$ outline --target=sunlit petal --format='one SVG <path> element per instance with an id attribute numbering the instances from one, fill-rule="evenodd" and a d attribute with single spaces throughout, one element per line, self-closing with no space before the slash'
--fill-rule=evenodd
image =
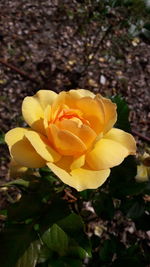
<path id="1" fill-rule="evenodd" d="M 48 90 L 39 90 L 35 95 L 30 97 L 26 97 L 23 101 L 22 106 L 22 113 L 24 118 L 28 125 L 32 127 L 32 129 L 33 129 L 41 133 L 45 134 L 44 125 L 43 126 L 44 111 L 47 105 L 51 105 L 57 97 L 57 95 L 55 92 Z"/>
<path id="2" fill-rule="evenodd" d="M 129 154 L 134 155 L 135 155 L 136 151 L 136 143 L 134 137 L 130 134 L 120 129 L 114 128 L 113 128 L 108 132 L 106 133 L 108 134 L 105 134 L 104 138 L 112 140 L 117 142 L 124 146 L 128 151 Z"/>
<path id="3" fill-rule="evenodd" d="M 96 144 L 93 150 L 87 154 L 86 159 L 86 161 L 91 168 L 95 170 L 99 170 L 106 169 L 119 165 L 124 159 L 126 157 L 129 155 L 128 149 L 126 148 L 121 144 L 115 141 L 108 139 L 104 139 L 104 138 L 99 141 Z"/>
<path id="4" fill-rule="evenodd" d="M 117 114 L 116 109 L 117 107 L 115 103 L 114 103 L 110 100 L 106 98 L 105 98 L 98 94 L 96 97 L 96 100 L 103 105 L 104 117 L 103 133 L 105 133 L 111 129 L 114 125 L 117 119 Z"/>
<path id="5" fill-rule="evenodd" d="M 10 152 L 14 160 L 22 166 L 28 167 L 31 168 L 39 168 L 45 166 L 45 160 L 39 155 L 37 153 L 33 147 L 25 136 L 25 134 L 29 131 L 28 129 L 20 128 L 15 128 L 11 130 L 5 135 L 5 140 L 8 145 Z"/>
<path id="6" fill-rule="evenodd" d="M 34 131 L 31 130 L 25 133 L 26 138 L 29 140 L 29 141 L 36 151 L 41 157 L 47 161 L 51 162 L 55 162 L 59 160 L 60 160 L 61 157 L 50 145 L 47 138 L 41 134 L 38 133 Z"/>
<path id="7" fill-rule="evenodd" d="M 103 130 L 104 120 L 105 117 L 103 116 L 105 115 L 104 112 L 103 103 L 96 101 L 96 100 L 89 97 L 83 97 L 85 98 L 80 98 L 77 102 L 77 106 L 83 113 L 83 117 L 90 123 L 90 127 L 98 134 Z"/>
<path id="8" fill-rule="evenodd" d="M 96 137 L 96 134 L 93 129 L 88 126 L 89 125 L 77 123 L 79 122 L 77 121 L 69 120 L 65 119 L 65 120 L 58 122 L 57 124 L 60 130 L 66 130 L 72 133 L 80 138 L 86 146 L 88 149 L 91 146 Z"/>
<path id="9" fill-rule="evenodd" d="M 73 155 L 75 156 L 83 154 L 86 150 L 86 146 L 85 145 L 82 141 L 81 139 L 80 139 L 76 136 L 70 132 L 66 130 L 59 130 L 56 125 L 52 124 L 49 125 L 50 128 L 53 140 L 54 147 L 56 148 L 57 152 L 58 152 L 62 155 Z"/>
<path id="10" fill-rule="evenodd" d="M 85 155 L 82 155 L 82 156 L 75 158 L 70 166 L 71 171 L 72 170 L 80 168 L 83 166 L 84 166 L 85 162 Z"/>
<path id="11" fill-rule="evenodd" d="M 95 189 L 102 185 L 106 180 L 110 173 L 110 172 L 109 168 L 108 170 L 95 171 L 82 168 L 72 170 L 70 173 L 63 169 L 52 163 L 47 163 L 48 167 L 66 184 L 80 191 L 87 189 Z"/>

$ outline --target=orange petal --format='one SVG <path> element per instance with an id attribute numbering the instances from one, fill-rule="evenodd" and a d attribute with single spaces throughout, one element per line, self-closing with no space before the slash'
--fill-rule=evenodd
<path id="1" fill-rule="evenodd" d="M 64 119 L 64 120 L 61 121 L 57 123 L 57 126 L 62 130 L 66 130 L 72 133 L 81 139 L 88 149 L 91 146 L 96 137 L 96 133 L 87 125 L 81 123 L 81 124 L 76 121 Z"/>
<path id="2" fill-rule="evenodd" d="M 56 125 L 52 124 L 49 125 L 51 132 L 54 146 L 58 152 L 59 153 L 62 155 L 74 155 L 74 156 L 83 154 L 86 150 L 86 147 L 84 143 L 76 136 L 70 132 L 66 130 L 59 130 Z"/>
<path id="3" fill-rule="evenodd" d="M 105 115 L 104 110 L 103 103 L 99 101 L 99 102 L 94 99 L 93 99 L 89 97 L 83 97 L 85 98 L 80 98 L 77 102 L 77 106 L 83 113 L 83 117 L 87 120 L 88 120 L 92 129 L 98 134 L 103 130 L 104 121 L 105 117 L 104 117 Z"/>
<path id="4" fill-rule="evenodd" d="M 104 121 L 103 132 L 105 133 L 111 129 L 115 123 L 117 119 L 117 114 L 116 109 L 117 107 L 115 103 L 114 103 L 110 100 L 101 96 L 102 95 L 97 95 L 96 98 L 96 100 L 102 104 L 103 104 L 104 114 Z"/>
<path id="5" fill-rule="evenodd" d="M 28 140 L 25 136 L 25 134 L 29 131 L 28 129 L 20 128 L 16 128 L 11 130 L 5 135 L 5 140 L 7 144 L 9 147 L 10 152 L 14 160 L 22 166 L 24 166 L 30 168 L 39 168 L 45 166 L 46 163 L 44 159 L 39 155 L 37 153 Z"/>

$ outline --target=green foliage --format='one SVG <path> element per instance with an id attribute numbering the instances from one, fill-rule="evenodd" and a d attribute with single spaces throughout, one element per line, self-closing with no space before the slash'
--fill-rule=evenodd
<path id="1" fill-rule="evenodd" d="M 22 256 L 18 261 L 16 265 L 16 267 L 27 267 L 25 266 L 31 267 L 35 267 L 37 263 L 39 255 L 39 253 L 41 245 L 39 241 L 34 241 L 34 242 L 30 244 L 30 245 Z"/>
<path id="2" fill-rule="evenodd" d="M 114 207 L 113 201 L 109 194 L 102 192 L 99 193 L 101 194 L 98 194 L 94 197 L 93 202 L 93 206 L 97 215 L 101 217 L 102 219 L 106 219 L 111 220 L 113 218 L 115 210 Z"/>
<path id="3" fill-rule="evenodd" d="M 66 254 L 68 247 L 68 238 L 65 232 L 56 224 L 55 224 L 43 234 L 42 239 L 45 244 L 46 244 L 49 249 L 53 251 L 58 252 L 59 255 L 62 256 Z"/>
<path id="4" fill-rule="evenodd" d="M 1 145 L 5 143 L 4 138 L 4 133 L 0 131 L 0 145 Z"/>
<path id="5" fill-rule="evenodd" d="M 130 131 L 130 125 L 128 119 L 129 114 L 129 110 L 128 106 L 123 98 L 117 95 L 117 96 L 112 97 L 111 99 L 115 104 L 116 102 L 117 108 L 117 121 L 115 125 L 115 127 L 121 129 L 125 131 Z"/>
<path id="6" fill-rule="evenodd" d="M 123 163 L 116 167 L 112 168 L 110 176 L 102 186 L 96 190 L 86 190 L 79 193 L 73 190 L 70 192 L 78 200 L 72 201 L 66 200 L 66 191 L 69 188 L 59 182 L 55 175 L 47 168 L 40 168 L 38 176 L 30 175 L 23 179 L 15 180 L 4 185 L 6 187 L 16 186 L 21 191 L 21 198 L 6 209 L 1 211 L 0 215 L 8 217 L 4 229 L 1 233 L 0 238 L 1 266 L 10 267 L 61 267 L 104 266 L 121 267 L 126 265 L 131 266 L 146 266 L 150 260 L 148 252 L 148 245 L 145 240 L 131 240 L 126 244 L 121 241 L 118 233 L 112 234 L 113 230 L 109 232 L 109 227 L 115 223 L 118 211 L 121 215 L 121 219 L 125 222 L 133 221 L 137 230 L 149 231 L 150 221 L 150 203 L 144 199 L 150 192 L 150 182 L 137 183 L 135 179 L 137 164 L 134 156 L 128 156 Z M 131 131 L 128 119 L 129 111 L 126 103 L 121 97 L 116 96 L 112 99 L 117 105 L 118 118 L 115 126 L 126 131 Z M 96 236 L 94 229 L 92 235 L 88 235 L 88 228 L 91 221 L 94 228 L 95 222 L 108 225 L 107 235 L 102 236 Z M 84 217 L 85 204 L 90 203 L 95 212 L 90 211 Z"/>

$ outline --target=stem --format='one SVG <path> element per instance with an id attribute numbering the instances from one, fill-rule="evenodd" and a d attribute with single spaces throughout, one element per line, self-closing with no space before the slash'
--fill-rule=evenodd
<path id="1" fill-rule="evenodd" d="M 145 136 L 142 134 L 134 130 L 132 130 L 133 135 L 134 134 L 140 138 L 148 142 L 150 142 L 150 138 L 146 136 Z"/>
<path id="2" fill-rule="evenodd" d="M 38 80 L 37 80 L 33 77 L 29 75 L 25 72 L 21 70 L 15 66 L 11 64 L 4 60 L 5 59 L 0 58 L 0 63 L 7 67 L 16 72 L 22 76 L 33 82 L 37 84 L 39 84 Z"/>

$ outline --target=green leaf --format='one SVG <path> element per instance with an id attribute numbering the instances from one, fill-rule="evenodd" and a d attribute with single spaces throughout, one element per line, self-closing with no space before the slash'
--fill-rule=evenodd
<path id="1" fill-rule="evenodd" d="M 145 38 L 146 40 L 150 40 L 150 23 L 146 23 L 142 29 L 140 35 L 140 36 Z"/>
<path id="2" fill-rule="evenodd" d="M 140 216 L 144 214 L 145 209 L 145 205 L 144 204 L 137 201 L 135 201 L 128 211 L 127 213 L 127 217 L 131 218 L 132 219 L 136 219 L 140 217 Z"/>
<path id="3" fill-rule="evenodd" d="M 71 213 L 71 214 L 62 220 L 57 223 L 66 233 L 72 237 L 74 237 L 84 229 L 84 224 L 81 217 L 78 215 L 74 213 Z"/>
<path id="4" fill-rule="evenodd" d="M 67 202 L 59 198 L 61 197 L 59 195 L 52 200 L 50 205 L 47 205 L 45 209 L 44 209 L 42 214 L 40 218 L 39 217 L 40 232 L 44 232 L 50 227 L 54 224 L 58 222 L 60 220 L 65 218 L 70 212 Z"/>
<path id="5" fill-rule="evenodd" d="M 71 246 L 71 245 L 70 243 L 69 249 L 67 255 L 74 257 L 72 258 L 77 258 L 82 260 L 83 259 L 84 259 L 88 256 L 86 251 L 81 247 L 77 246 Z"/>
<path id="6" fill-rule="evenodd" d="M 114 208 L 113 201 L 110 195 L 103 192 L 100 192 L 100 193 L 96 195 L 93 201 L 93 206 L 95 211 L 97 215 L 101 217 L 103 219 L 107 219 L 105 220 L 109 219 L 108 220 L 113 218 L 115 210 Z"/>
<path id="7" fill-rule="evenodd" d="M 66 254 L 68 247 L 68 237 L 64 231 L 56 224 L 55 224 L 43 234 L 42 239 L 45 244 L 53 251 L 57 252 L 61 256 Z"/>
<path id="8" fill-rule="evenodd" d="M 138 197 L 137 199 L 137 197 L 135 198 L 129 199 L 127 198 L 122 201 L 120 208 L 126 216 L 132 219 L 136 219 L 140 217 L 144 214 L 145 210 L 145 204 L 143 199 Z"/>
<path id="9" fill-rule="evenodd" d="M 150 215 L 145 213 L 143 215 L 137 219 L 134 220 L 135 224 L 136 224 L 136 228 L 141 230 L 148 231 L 149 231 L 150 225 Z"/>
<path id="10" fill-rule="evenodd" d="M 118 256 L 117 258 L 112 265 L 114 267 L 119 267 L 126 266 L 126 265 L 130 267 L 136 266 L 138 267 L 142 267 L 146 266 L 144 258 L 140 250 L 138 245 L 133 245 L 128 248 L 121 251 L 120 255 L 116 255 Z"/>
<path id="11" fill-rule="evenodd" d="M 115 96 L 110 99 L 115 103 L 116 103 L 117 107 L 117 121 L 114 127 L 117 128 L 130 132 L 131 128 L 130 130 L 130 124 L 128 119 L 129 115 L 129 110 L 128 106 L 125 101 L 121 96 Z"/>
<path id="12" fill-rule="evenodd" d="M 30 193 L 26 195 L 23 195 L 19 201 L 8 207 L 8 220 L 17 221 L 24 221 L 29 218 L 33 218 L 35 216 L 40 215 L 40 211 L 42 211 L 42 208 L 43 204 L 39 199 L 38 194 L 34 193 Z"/>
<path id="13" fill-rule="evenodd" d="M 118 240 L 118 238 L 112 235 L 110 235 L 110 239 L 105 240 L 102 245 L 99 251 L 99 255 L 101 262 L 110 263 L 112 263 L 112 259 L 114 255 L 120 255 L 123 250 L 124 252 L 125 247 L 123 243 Z"/>
<path id="14" fill-rule="evenodd" d="M 14 267 L 16 264 L 18 260 L 23 254 L 29 246 L 31 242 L 33 242 L 37 237 L 36 233 L 33 230 L 31 225 L 25 225 L 17 224 L 15 225 L 10 225 L 9 227 L 5 228 L 5 231 L 1 233 L 0 234 L 0 240 L 1 240 L 0 244 L 0 248 L 1 258 L 0 260 L 1 266 L 10 267 Z"/>
<path id="15" fill-rule="evenodd" d="M 72 257 L 68 258 L 70 257 L 66 257 L 62 260 L 64 260 L 65 266 L 66 267 L 83 267 L 83 266 L 82 262 L 78 259 L 70 258 Z"/>
<path id="16" fill-rule="evenodd" d="M 101 260 L 105 262 L 106 260 L 106 262 L 111 261 L 112 258 L 114 253 L 115 253 L 115 248 L 114 250 L 113 244 L 110 239 L 106 240 L 105 240 L 102 247 L 101 248 L 99 254 Z"/>
<path id="17" fill-rule="evenodd" d="M 0 131 L 0 143 L 1 145 L 6 143 L 5 142 L 4 137 L 5 137 L 4 133 Z"/>
<path id="18" fill-rule="evenodd" d="M 19 185 L 25 187 L 29 187 L 30 182 L 26 180 L 22 179 L 16 179 L 18 180 L 14 180 L 10 182 L 6 183 L 0 186 L 5 187 L 6 185 L 6 187 L 10 186 Z"/>
<path id="19" fill-rule="evenodd" d="M 109 191 L 112 196 L 119 199 L 130 194 L 131 192 L 131 185 L 134 190 L 134 186 L 136 186 L 137 184 L 135 181 L 135 177 L 137 170 L 137 168 L 135 160 L 133 156 L 128 156 L 123 162 L 123 163 L 116 167 L 112 168 L 109 180 Z M 136 190 L 136 194 L 138 193 Z M 140 191 L 141 193 L 141 188 Z"/>
<path id="20" fill-rule="evenodd" d="M 41 177 L 46 179 L 51 183 L 55 183 L 53 182 L 58 181 L 58 179 L 56 175 L 47 167 L 44 167 L 39 169 L 39 174 L 40 172 Z"/>
<path id="21" fill-rule="evenodd" d="M 93 194 L 93 190 L 89 189 L 79 192 L 81 197 L 86 201 L 89 201 L 87 200 L 91 199 L 91 195 Z"/>
<path id="22" fill-rule="evenodd" d="M 53 253 L 47 246 L 42 243 L 42 244 L 39 254 L 38 260 L 38 264 L 41 263 L 45 263 L 48 259 L 52 257 L 52 253 Z"/>
<path id="23" fill-rule="evenodd" d="M 18 261 L 16 265 L 16 267 L 35 267 L 39 256 L 40 246 L 41 248 L 41 243 L 38 241 L 34 241 L 34 242 L 30 244 L 30 245 L 25 252 Z"/>
<path id="24" fill-rule="evenodd" d="M 62 220 L 57 223 L 69 236 L 70 237 L 74 239 L 77 243 L 80 246 L 87 252 L 89 257 L 91 256 L 91 246 L 88 238 L 84 231 L 84 224 L 82 218 L 78 215 L 74 213 L 71 213 L 71 214 Z"/>

